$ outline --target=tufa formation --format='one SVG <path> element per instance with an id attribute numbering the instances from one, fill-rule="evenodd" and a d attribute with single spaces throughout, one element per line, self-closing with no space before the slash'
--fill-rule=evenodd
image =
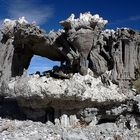
<path id="1" fill-rule="evenodd" d="M 80 17 L 76 19 L 74 13 L 67 19 L 60 22 L 63 28 L 63 29 L 56 31 L 50 31 L 48 34 L 33 23 L 28 23 L 24 17 L 15 20 L 5 19 L 2 30 L 0 32 L 0 116 L 4 118 L 9 117 L 13 119 L 24 120 L 29 119 L 33 121 L 41 121 L 39 127 L 42 131 L 43 136 L 47 132 L 43 131 L 44 126 L 48 129 L 46 138 L 51 139 L 76 140 L 80 139 L 84 140 L 105 139 L 117 140 L 140 139 L 140 122 L 139 118 L 140 114 L 140 91 L 139 87 L 140 83 L 140 31 L 136 31 L 128 28 L 118 28 L 116 31 L 104 28 L 108 21 L 97 15 L 93 15 L 89 13 L 80 14 Z M 48 58 L 54 61 L 60 61 L 60 66 L 55 66 L 52 70 L 43 72 L 42 74 L 38 73 L 31 75 L 27 75 L 27 71 L 30 64 L 31 60 L 34 55 L 37 55 Z M 17 139 L 20 132 L 12 131 L 5 136 L 12 138 Z M 34 128 L 38 129 L 38 122 L 29 122 L 33 133 L 35 132 Z M 32 139 L 39 138 L 40 135 L 29 136 L 31 134 L 22 136 L 23 139 Z M 18 128 L 18 123 L 22 123 L 20 121 L 16 122 L 13 120 L 10 124 L 14 124 L 15 130 Z M 0 122 L 1 132 L 0 137 L 4 136 L 3 131 L 7 131 L 9 127 L 3 130 L 3 127 Z M 25 125 L 25 128 L 28 129 L 29 125 Z M 26 134 L 26 129 L 21 131 Z M 0 121 L 6 121 L 1 118 Z M 52 131 L 48 132 L 50 127 Z"/>

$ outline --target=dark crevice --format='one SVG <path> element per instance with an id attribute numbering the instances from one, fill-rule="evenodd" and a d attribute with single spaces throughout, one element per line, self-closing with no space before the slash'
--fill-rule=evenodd
<path id="1" fill-rule="evenodd" d="M 139 110 L 137 103 L 134 103 L 133 105 L 133 109 L 132 113 L 136 115 L 140 115 Z"/>
<path id="2" fill-rule="evenodd" d="M 17 101 L 14 99 L 4 99 L 4 98 L 0 100 L 0 117 L 4 118 L 15 119 L 22 120 L 26 120 L 26 117 L 24 113 L 23 113 L 18 105 Z"/>
<path id="3" fill-rule="evenodd" d="M 46 108 L 45 121 L 45 122 L 49 121 L 53 123 L 54 123 L 55 115 L 54 117 L 55 110 L 53 109 L 55 108 L 50 107 Z"/>
<path id="4" fill-rule="evenodd" d="M 126 121 L 125 124 L 128 129 L 131 130 L 130 121 Z"/>
<path id="5" fill-rule="evenodd" d="M 106 48 L 109 48 L 109 46 L 104 46 L 105 53 L 104 51 L 99 52 L 101 53 L 99 54 L 105 59 L 107 63 L 108 69 L 109 70 L 113 69 L 114 65 L 114 61 L 113 61 L 112 57 L 109 52 Z"/>
<path id="6" fill-rule="evenodd" d="M 105 123 L 115 123 L 117 119 L 117 117 L 107 117 L 109 118 L 105 117 L 107 118 L 102 118 L 98 121 L 97 125 L 99 125 Z"/>
<path id="7" fill-rule="evenodd" d="M 122 41 L 122 59 L 124 66 L 125 64 L 125 43 L 126 42 Z"/>
<path id="8" fill-rule="evenodd" d="M 23 75 L 24 71 L 25 68 L 27 70 L 30 64 L 31 59 L 33 56 L 33 55 L 30 51 L 30 49 L 28 53 L 28 50 L 25 48 L 27 47 L 21 48 L 19 47 L 15 49 L 14 52 L 12 62 L 11 73 L 12 71 L 12 77 L 14 77 Z"/>

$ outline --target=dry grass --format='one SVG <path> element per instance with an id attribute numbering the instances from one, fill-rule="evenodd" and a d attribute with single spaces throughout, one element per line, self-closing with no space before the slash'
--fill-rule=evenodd
<path id="1" fill-rule="evenodd" d="M 119 135 L 115 135 L 114 138 L 114 140 L 123 140 L 123 138 Z"/>

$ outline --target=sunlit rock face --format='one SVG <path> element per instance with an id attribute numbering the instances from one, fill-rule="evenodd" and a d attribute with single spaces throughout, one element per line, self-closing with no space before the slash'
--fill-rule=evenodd
<path id="1" fill-rule="evenodd" d="M 93 28 L 93 30 L 96 26 L 104 28 L 103 27 L 109 22 L 106 20 L 102 20 L 104 19 L 97 14 L 95 15 L 90 14 L 90 12 L 89 12 L 82 14 L 81 12 L 79 18 L 75 19 L 75 15 L 74 14 L 70 14 L 72 15 L 66 20 L 60 22 L 61 25 L 64 26 L 65 29 L 71 29 L 73 28 L 77 30 L 80 28 Z"/>
<path id="2" fill-rule="evenodd" d="M 130 29 L 124 28 L 120 28 L 122 29 L 117 29 L 116 33 L 117 37 L 117 41 L 113 48 L 112 49 L 113 56 L 114 62 L 114 69 L 112 71 L 113 76 L 112 76 L 114 81 L 118 81 L 119 82 L 120 80 L 124 81 L 128 81 L 136 78 L 136 73 L 135 73 L 138 68 L 140 64 L 139 62 L 140 62 L 139 52 L 140 44 L 139 45 L 140 33 L 138 32 L 136 32 Z"/>
<path id="3" fill-rule="evenodd" d="M 14 33 L 14 29 L 17 25 L 18 24 L 26 24 L 29 22 L 27 21 L 26 21 L 25 17 L 22 17 L 17 20 L 5 19 L 3 23 L 3 30 L 2 28 L 3 33 L 9 37 L 12 37 Z"/>
<path id="4" fill-rule="evenodd" d="M 97 15 L 93 15 L 88 12 L 80 15 L 76 19 L 74 13 L 67 19 L 60 22 L 63 28 L 63 29 L 56 31 L 51 31 L 47 33 L 34 23 L 28 23 L 24 17 L 14 20 L 6 19 L 3 24 L 3 28 L 0 32 L 0 108 L 0 116 L 8 116 L 13 118 L 26 119 L 30 119 L 34 121 L 48 122 L 52 121 L 53 132 L 57 127 L 60 132 L 57 132 L 62 139 L 81 138 L 87 139 L 104 138 L 102 137 L 116 139 L 121 138 L 128 139 L 129 136 L 138 139 L 139 135 L 134 134 L 139 132 L 139 113 L 140 115 L 139 91 L 133 86 L 133 82 L 139 80 L 140 75 L 139 65 L 140 67 L 140 32 L 127 28 L 120 28 L 116 30 L 104 29 L 108 21 Z M 41 74 L 38 72 L 32 75 L 27 75 L 28 68 L 33 55 L 37 55 L 48 58 L 54 61 L 61 61 L 61 67 L 56 66 L 51 71 L 46 71 Z M 67 131 L 62 132 L 62 128 Z"/>

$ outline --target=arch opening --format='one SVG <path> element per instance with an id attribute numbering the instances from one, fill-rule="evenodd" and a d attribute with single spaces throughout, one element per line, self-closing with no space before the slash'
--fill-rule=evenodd
<path id="1" fill-rule="evenodd" d="M 28 71 L 28 74 L 38 73 L 38 72 L 42 73 L 42 72 L 50 70 L 55 66 L 59 66 L 60 64 L 60 62 L 56 61 L 49 60 L 48 58 L 35 55 L 34 55 L 32 59 L 31 60 L 30 64 L 27 71 Z"/>

